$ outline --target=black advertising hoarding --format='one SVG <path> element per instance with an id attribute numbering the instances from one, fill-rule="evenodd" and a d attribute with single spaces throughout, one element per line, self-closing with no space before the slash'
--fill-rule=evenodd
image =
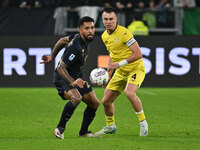
<path id="1" fill-rule="evenodd" d="M 143 83 L 143 86 L 150 87 L 185 87 L 200 86 L 200 36 L 150 36 L 146 37 L 135 37 L 139 44 L 142 52 L 146 71 L 146 77 Z M 0 87 L 42 87 L 53 86 L 53 72 L 57 62 L 59 61 L 61 52 L 55 62 L 48 64 L 39 64 L 41 56 L 44 54 L 49 55 L 51 52 L 54 45 L 60 37 L 31 37 L 0 37 Z M 106 59 L 108 54 L 101 40 L 100 36 L 96 36 L 94 40 L 89 47 L 89 56 L 85 67 L 84 68 L 84 78 L 88 81 L 91 70 L 99 66 L 102 67 L 106 65 Z"/>
<path id="2" fill-rule="evenodd" d="M 31 37 L 27 36 L 25 37 L 0 37 L 0 69 L 0 86 L 3 87 L 21 87 L 19 86 L 26 87 L 38 87 L 53 86 L 52 80 L 53 78 L 53 73 L 54 69 L 53 67 L 53 63 L 46 65 L 41 65 L 36 61 L 41 59 L 37 54 L 38 51 L 41 55 L 47 53 L 45 54 L 50 54 L 53 46 L 56 41 L 59 40 L 59 37 Z M 34 54 L 35 51 L 35 56 Z"/>

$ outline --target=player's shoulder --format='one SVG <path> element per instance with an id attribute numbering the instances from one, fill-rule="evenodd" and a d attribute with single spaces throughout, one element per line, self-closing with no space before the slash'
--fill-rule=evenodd
<path id="1" fill-rule="evenodd" d="M 74 41 L 73 46 L 77 46 L 77 43 L 79 46 L 80 42 L 80 34 L 76 34 L 73 39 Z"/>
<path id="2" fill-rule="evenodd" d="M 82 46 L 81 41 L 82 40 L 80 36 L 80 34 L 76 34 L 71 41 L 69 45 L 69 47 L 74 49 L 75 50 L 82 50 Z"/>
<path id="3" fill-rule="evenodd" d="M 123 35 L 126 35 L 131 33 L 126 27 L 118 25 L 118 32 Z"/>
<path id="4" fill-rule="evenodd" d="M 109 35 L 106 29 L 102 34 L 101 37 L 102 41 L 105 42 L 109 36 Z"/>
<path id="5" fill-rule="evenodd" d="M 101 37 L 103 38 L 109 35 L 106 29 L 102 34 Z"/>
<path id="6" fill-rule="evenodd" d="M 125 27 L 120 25 L 118 25 L 118 27 L 120 31 L 124 31 L 129 30 Z"/>

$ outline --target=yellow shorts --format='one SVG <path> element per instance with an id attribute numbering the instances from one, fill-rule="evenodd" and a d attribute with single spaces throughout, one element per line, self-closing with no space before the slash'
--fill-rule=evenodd
<path id="1" fill-rule="evenodd" d="M 143 63 L 137 63 L 139 64 L 133 67 L 135 68 L 131 67 L 130 69 L 132 69 L 128 72 L 124 72 L 123 69 L 117 68 L 112 78 L 106 88 L 112 90 L 117 91 L 121 93 L 125 88 L 127 84 L 127 83 L 131 83 L 137 85 L 139 88 L 144 80 L 145 76 L 145 71 Z"/>

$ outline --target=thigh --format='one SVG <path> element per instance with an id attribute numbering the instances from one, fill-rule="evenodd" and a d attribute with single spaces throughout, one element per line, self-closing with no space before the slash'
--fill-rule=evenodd
<path id="1" fill-rule="evenodd" d="M 72 104 L 76 107 L 78 106 L 82 99 L 82 97 L 78 90 L 75 88 L 74 88 L 66 92 L 65 90 L 63 96 L 63 97 L 70 100 Z"/>
<path id="2" fill-rule="evenodd" d="M 83 88 L 77 87 L 78 90 L 82 96 L 91 92 L 92 91 L 93 91 L 92 87 L 89 85 L 87 81 L 86 80 Z"/>
<path id="3" fill-rule="evenodd" d="M 73 89 L 72 89 L 67 92 L 65 90 L 64 95 L 64 97 L 69 98 L 69 100 L 73 100 L 72 101 L 74 100 L 77 101 L 81 101 L 82 99 L 82 97 L 79 91 L 75 88 Z"/>
<path id="4" fill-rule="evenodd" d="M 77 92 L 82 96 L 92 91 L 93 90 L 91 86 L 86 82 L 85 83 L 84 87 L 82 88 L 76 87 L 76 88 L 68 84 L 65 80 L 61 79 L 59 80 L 54 81 L 54 84 L 57 90 L 60 97 L 64 100 L 71 100 L 70 98 L 73 93 L 76 95 Z M 75 89 L 77 90 L 74 90 Z"/>
<path id="5" fill-rule="evenodd" d="M 67 93 L 68 91 L 74 88 L 75 87 L 70 86 L 67 82 L 62 79 L 54 81 L 54 84 L 57 90 L 59 95 L 63 100 L 67 100 L 68 99 L 69 101 L 69 95 Z"/>
<path id="6" fill-rule="evenodd" d="M 111 90 L 110 89 L 106 89 L 104 93 L 104 96 L 102 100 L 103 103 L 113 103 L 118 96 L 120 95 L 120 92 Z"/>
<path id="7" fill-rule="evenodd" d="M 121 73 L 121 72 L 117 70 L 114 74 L 112 78 L 106 88 L 107 89 L 114 91 L 117 91 L 121 93 L 125 88 L 126 84 L 126 76 Z"/>
<path id="8" fill-rule="evenodd" d="M 131 72 L 130 73 L 127 80 L 128 83 L 129 84 L 134 84 L 139 88 L 144 80 L 145 76 L 145 71 L 140 69 L 137 69 Z"/>
<path id="9" fill-rule="evenodd" d="M 132 94 L 136 94 L 137 91 L 139 87 L 135 84 L 129 83 L 126 85 L 126 87 L 125 91 L 126 95 Z"/>

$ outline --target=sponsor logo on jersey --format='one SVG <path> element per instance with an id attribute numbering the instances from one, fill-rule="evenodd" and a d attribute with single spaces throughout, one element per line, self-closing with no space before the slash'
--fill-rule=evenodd
<path id="1" fill-rule="evenodd" d="M 68 59 L 71 61 L 75 58 L 75 55 L 73 54 L 71 54 Z"/>

